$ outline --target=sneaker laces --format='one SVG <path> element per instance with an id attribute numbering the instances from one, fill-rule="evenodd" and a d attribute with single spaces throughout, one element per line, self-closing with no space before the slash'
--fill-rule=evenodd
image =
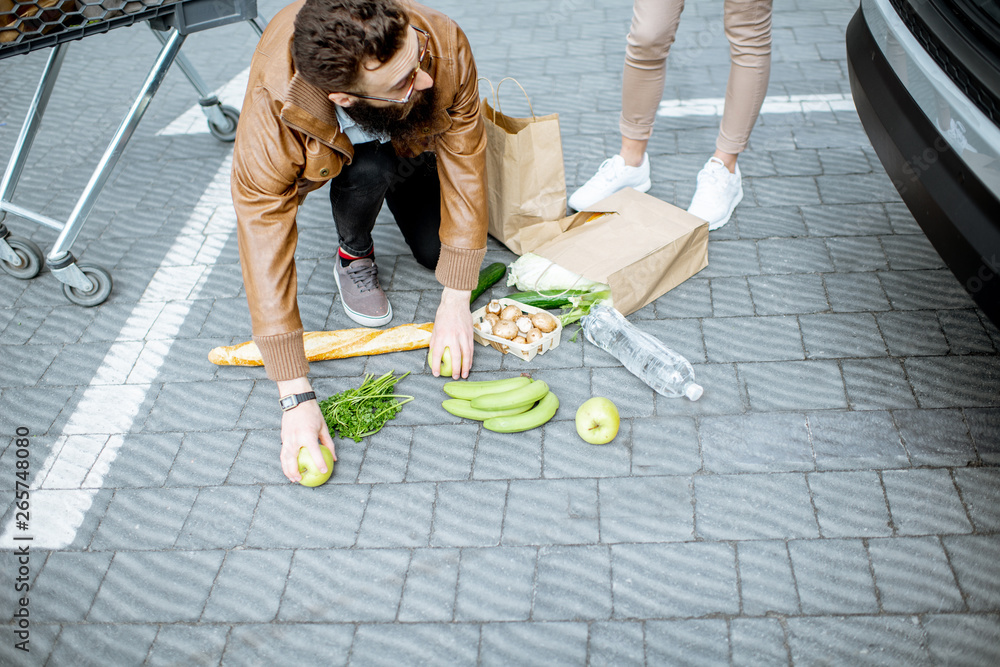
<path id="1" fill-rule="evenodd" d="M 607 183 L 611 183 L 619 179 L 624 172 L 625 163 L 623 158 L 617 155 L 609 158 L 602 162 L 595 177 L 599 177 Z"/>
<path id="2" fill-rule="evenodd" d="M 697 179 L 699 186 L 705 181 L 713 185 L 724 184 L 728 178 L 732 174 L 721 160 L 713 156 L 709 160 L 704 168 L 699 172 Z"/>
<path id="3" fill-rule="evenodd" d="M 377 267 L 374 263 L 354 262 L 346 268 L 345 272 L 352 280 L 361 293 L 380 288 L 377 277 Z"/>

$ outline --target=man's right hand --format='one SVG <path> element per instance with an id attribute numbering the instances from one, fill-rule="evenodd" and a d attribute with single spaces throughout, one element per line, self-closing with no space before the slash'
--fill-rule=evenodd
<path id="1" fill-rule="evenodd" d="M 283 473 L 290 481 L 298 483 L 301 479 L 298 464 L 298 455 L 301 448 L 305 446 L 323 473 L 328 471 L 319 446 L 327 447 L 336 461 L 334 443 L 316 400 L 314 399 L 302 403 L 282 414 L 281 429 L 281 447 L 280 460 Z M 312 391 L 305 377 L 301 379 L 278 383 L 279 391 L 281 396 Z"/>

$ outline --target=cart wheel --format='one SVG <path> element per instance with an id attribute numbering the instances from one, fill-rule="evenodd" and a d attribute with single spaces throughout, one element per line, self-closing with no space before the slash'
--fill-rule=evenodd
<path id="1" fill-rule="evenodd" d="M 112 290 L 112 279 L 110 273 L 97 265 L 79 264 L 78 267 L 94 284 L 90 291 L 84 291 L 67 284 L 63 284 L 64 294 L 68 300 L 80 306 L 91 307 L 99 305 L 107 299 Z"/>
<path id="2" fill-rule="evenodd" d="M 10 275 L 18 279 L 25 280 L 33 278 L 40 272 L 44 263 L 44 256 L 38 245 L 29 240 L 16 237 L 8 236 L 6 241 L 11 247 L 21 260 L 18 266 L 0 259 L 0 268 Z"/>
<path id="3" fill-rule="evenodd" d="M 225 117 L 227 121 L 226 125 L 222 127 L 216 125 L 209 120 L 208 123 L 210 133 L 216 138 L 221 141 L 228 142 L 234 141 L 238 122 L 240 114 L 238 110 L 232 107 L 224 105 L 220 105 L 219 109 Z"/>

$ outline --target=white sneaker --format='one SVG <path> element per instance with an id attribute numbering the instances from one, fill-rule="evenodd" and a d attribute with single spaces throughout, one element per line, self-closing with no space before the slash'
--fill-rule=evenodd
<path id="1" fill-rule="evenodd" d="M 638 167 L 631 167 L 626 165 L 624 159 L 620 155 L 616 155 L 604 161 L 599 168 L 596 174 L 581 187 L 569 198 L 568 203 L 571 208 L 578 211 L 584 210 L 590 206 L 627 187 L 631 187 L 641 192 L 647 192 L 651 187 L 650 172 L 648 154 L 644 153 L 642 164 Z"/>
<path id="2" fill-rule="evenodd" d="M 734 173 L 730 173 L 722 161 L 712 156 L 697 176 L 697 188 L 687 212 L 708 222 L 709 230 L 715 230 L 726 224 L 729 220 L 736 206 L 743 198 L 741 175 L 738 164 Z"/>

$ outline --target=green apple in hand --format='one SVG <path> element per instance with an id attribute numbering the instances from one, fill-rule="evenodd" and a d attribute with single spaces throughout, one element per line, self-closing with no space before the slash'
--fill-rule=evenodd
<path id="1" fill-rule="evenodd" d="M 611 400 L 603 397 L 594 397 L 587 400 L 578 408 L 575 419 L 576 430 L 582 439 L 591 444 L 599 445 L 611 442 L 617 435 L 620 424 L 620 416 L 617 408 Z"/>
<path id="2" fill-rule="evenodd" d="M 446 377 L 451 376 L 453 371 L 451 355 L 449 347 L 445 347 L 441 360 L 440 367 L 440 376 Z M 432 362 L 432 353 L 429 349 L 427 362 L 429 367 Z"/>
<path id="3" fill-rule="evenodd" d="M 323 484 L 333 475 L 334 461 L 330 450 L 324 446 L 319 446 L 327 468 L 326 474 L 321 472 L 306 447 L 301 447 L 298 456 L 298 465 L 301 476 L 300 484 L 309 487 L 315 487 Z"/>

